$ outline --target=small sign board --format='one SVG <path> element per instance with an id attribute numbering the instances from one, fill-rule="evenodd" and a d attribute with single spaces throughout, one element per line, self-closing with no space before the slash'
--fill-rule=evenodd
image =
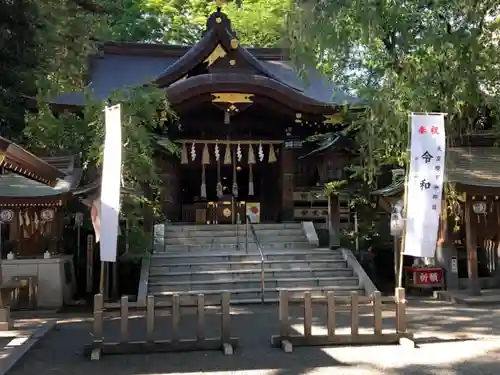
<path id="1" fill-rule="evenodd" d="M 451 272 L 454 273 L 458 273 L 458 261 L 456 256 L 455 256 L 451 258 Z"/>

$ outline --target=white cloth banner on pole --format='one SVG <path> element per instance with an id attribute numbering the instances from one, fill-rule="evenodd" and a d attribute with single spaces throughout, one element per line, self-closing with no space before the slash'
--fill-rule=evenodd
<path id="1" fill-rule="evenodd" d="M 445 167 L 445 137 L 444 114 L 411 114 L 411 139 L 410 162 L 407 193 L 406 228 L 403 254 L 417 257 L 434 257 L 435 253 L 440 216 L 441 204 Z"/>
<path id="2" fill-rule="evenodd" d="M 114 106 L 105 108 L 105 136 L 103 166 L 101 187 L 100 228 L 100 257 L 101 261 L 112 262 L 116 262 L 117 252 L 117 242 L 120 206 L 121 173 L 122 157 L 121 124 L 121 105 Z"/>

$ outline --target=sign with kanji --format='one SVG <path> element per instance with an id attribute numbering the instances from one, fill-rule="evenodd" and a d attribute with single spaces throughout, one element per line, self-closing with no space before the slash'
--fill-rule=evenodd
<path id="1" fill-rule="evenodd" d="M 413 286 L 419 287 L 424 286 L 440 286 L 443 280 L 442 279 L 443 273 L 441 268 L 412 268 L 408 270 L 413 271 Z"/>
<path id="2" fill-rule="evenodd" d="M 409 176 L 408 180 L 407 201 L 404 254 L 416 257 L 434 257 L 435 253 L 440 214 L 445 164 L 445 137 L 444 114 L 431 114 L 423 115 L 411 114 L 411 142 Z"/>

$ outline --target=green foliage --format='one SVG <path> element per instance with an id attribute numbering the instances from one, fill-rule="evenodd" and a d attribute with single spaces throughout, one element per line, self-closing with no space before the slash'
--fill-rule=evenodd
<path id="1" fill-rule="evenodd" d="M 497 1 L 443 0 L 428 1 L 406 0 L 402 2 L 349 0 L 345 1 L 330 0 L 319 2 L 305 0 L 289 17 L 289 39 L 296 62 L 301 68 L 313 63 L 318 66 L 336 82 L 358 95 L 368 108 L 351 127 L 357 131 L 361 154 L 361 167 L 356 172 L 369 184 L 375 184 L 377 175 L 384 165 L 403 165 L 407 158 L 409 113 L 418 111 L 447 113 L 447 132 L 450 136 L 463 134 L 484 127 L 488 120 L 498 118 L 498 107 L 500 75 L 500 55 L 498 45 L 499 12 Z"/>
<path id="2" fill-rule="evenodd" d="M 149 41 L 164 42 L 170 44 L 192 45 L 199 41 L 209 15 L 215 11 L 215 2 L 210 0 L 126 0 L 122 2 L 121 12 L 110 15 L 109 22 L 111 31 L 110 38 L 122 41 Z M 284 18 L 291 5 L 291 0 L 245 0 L 239 8 L 234 1 L 224 6 L 223 10 L 232 21 L 232 25 L 243 45 L 261 47 L 274 47 L 279 44 L 284 34 Z"/>
<path id="3" fill-rule="evenodd" d="M 120 103 L 122 107 L 122 133 L 123 145 L 122 192 L 123 190 L 122 216 L 128 220 L 130 253 L 143 253 L 151 242 L 150 235 L 142 224 L 146 210 L 152 211 L 157 218 L 160 214 L 159 205 L 160 178 L 153 157 L 155 150 L 154 133 L 160 131 L 166 124 L 174 119 L 174 115 L 165 97 L 164 91 L 153 87 L 135 87 L 113 93 L 109 99 L 112 103 Z M 24 132 L 28 145 L 32 151 L 38 154 L 46 154 L 48 150 L 55 154 L 78 154 L 84 168 L 84 178 L 88 183 L 98 177 L 102 161 L 105 129 L 104 125 L 104 103 L 93 101 L 87 98 L 83 113 L 79 116 L 68 112 L 56 116 L 47 105 L 41 105 L 39 112 L 27 115 L 27 124 Z"/>

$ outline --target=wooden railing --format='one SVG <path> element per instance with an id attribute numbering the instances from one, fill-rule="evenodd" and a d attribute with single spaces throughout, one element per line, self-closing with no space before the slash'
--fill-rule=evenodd
<path id="1" fill-rule="evenodd" d="M 326 296 L 312 298 L 310 292 L 306 292 L 302 298 L 296 299 L 291 299 L 287 290 L 280 291 L 279 308 L 279 335 L 272 336 L 271 341 L 273 346 L 280 347 L 287 352 L 293 351 L 293 346 L 357 345 L 374 345 L 398 343 L 403 339 L 413 339 L 406 329 L 406 307 L 405 292 L 403 288 L 397 288 L 394 297 L 382 297 L 379 291 L 374 292 L 372 296 L 359 296 L 355 291 L 349 296 L 335 296 L 334 291 L 329 291 Z M 327 319 L 327 335 L 312 335 L 313 303 L 326 303 Z M 304 308 L 303 321 L 303 335 L 292 333 L 289 318 L 289 304 L 298 302 L 302 303 Z M 382 311 L 387 309 L 396 311 L 396 333 L 383 333 L 382 324 Z M 336 321 L 338 312 L 351 312 L 350 332 L 346 334 L 336 334 Z M 360 312 L 371 312 L 373 316 L 373 332 L 359 334 Z"/>
<path id="2" fill-rule="evenodd" d="M 151 294 L 147 298 L 145 314 L 146 324 L 145 340 L 139 341 L 131 341 L 129 333 L 129 302 L 127 296 L 122 297 L 120 303 L 120 337 L 119 342 L 107 341 L 105 337 L 105 313 L 102 293 L 94 296 L 93 329 L 92 327 L 93 343 L 85 347 L 84 352 L 94 360 L 99 360 L 102 354 L 121 354 L 190 351 L 197 350 L 223 350 L 225 355 L 232 355 L 234 349 L 238 344 L 238 339 L 231 336 L 230 311 L 230 292 L 222 292 L 221 297 L 221 322 L 220 337 L 207 338 L 205 323 L 205 299 L 203 294 L 197 295 L 197 334 L 195 339 L 181 339 L 180 324 L 182 316 L 181 303 L 181 295 L 176 294 L 172 296 L 170 312 L 172 334 L 170 340 L 155 340 L 155 298 Z"/>

